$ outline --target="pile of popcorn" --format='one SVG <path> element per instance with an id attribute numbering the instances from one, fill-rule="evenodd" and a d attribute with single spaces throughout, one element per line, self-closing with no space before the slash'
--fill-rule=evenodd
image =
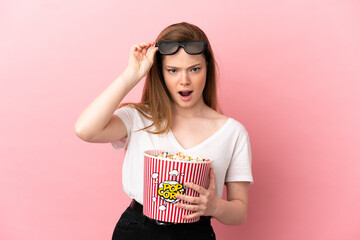
<path id="1" fill-rule="evenodd" d="M 194 156 L 194 158 L 190 156 L 185 155 L 181 152 L 179 152 L 174 155 L 167 152 L 162 152 L 158 154 L 153 154 L 152 156 L 156 157 L 160 157 L 172 160 L 189 161 L 200 162 L 204 162 L 209 161 L 209 159 L 197 157 L 195 158 Z"/>

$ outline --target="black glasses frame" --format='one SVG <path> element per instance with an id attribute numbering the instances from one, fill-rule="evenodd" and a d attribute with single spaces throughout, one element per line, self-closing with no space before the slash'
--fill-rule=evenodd
<path id="1" fill-rule="evenodd" d="M 187 41 L 180 43 L 181 42 L 171 41 L 167 41 L 157 42 L 154 47 L 158 47 L 159 52 L 163 55 L 172 55 L 176 53 L 179 49 L 181 46 L 185 51 L 185 52 L 191 55 L 197 55 L 203 53 L 208 43 L 204 41 L 192 40 L 191 41 Z M 175 51 L 169 52 L 164 52 L 164 51 L 161 46 L 163 45 L 161 44 L 170 44 L 168 43 L 172 43 L 176 44 L 177 47 Z M 189 51 L 186 46 L 192 43 L 201 43 L 202 45 L 201 49 L 198 51 L 197 52 Z"/>

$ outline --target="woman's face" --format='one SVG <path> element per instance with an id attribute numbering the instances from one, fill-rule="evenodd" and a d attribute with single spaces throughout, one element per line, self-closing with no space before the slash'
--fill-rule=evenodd
<path id="1" fill-rule="evenodd" d="M 206 81 L 206 76 L 207 68 L 205 59 L 203 54 L 195 55 L 190 55 L 185 52 L 183 48 L 180 48 L 176 54 L 172 55 L 164 55 L 162 63 L 162 70 L 165 82 L 166 85 L 171 95 L 173 101 L 176 106 L 183 108 L 190 108 L 198 105 L 204 104 L 203 97 L 203 92 Z"/>

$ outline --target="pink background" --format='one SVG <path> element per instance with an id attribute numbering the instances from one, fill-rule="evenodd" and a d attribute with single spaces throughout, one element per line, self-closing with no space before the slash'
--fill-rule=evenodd
<path id="1" fill-rule="evenodd" d="M 360 146 L 360 96 L 360 1 L 303 0 L 283 1 L 242 1 L 186 0 L 174 3 L 157 0 L 153 1 L 83 0 L 76 1 L 64 0 L 3 0 L 0 4 L 0 102 L 1 106 L 0 171 L 0 240 L 41 239 L 110 239 L 117 220 L 130 201 L 122 191 L 121 172 L 123 153 L 113 150 L 110 144 L 89 144 L 75 137 L 73 127 L 82 110 L 114 80 L 126 67 L 131 44 L 154 39 L 163 28 L 174 22 L 187 21 L 202 27 L 211 41 L 221 72 L 219 97 L 224 113 L 242 122 L 249 132 L 252 146 L 255 183 L 250 187 L 248 219 L 243 226 L 225 226 L 213 220 L 218 239 L 254 239 L 299 240 L 307 239 L 348 240 L 360 239 L 359 223 L 360 219 Z M 125 100 L 138 101 L 143 87 L 139 84 Z"/>

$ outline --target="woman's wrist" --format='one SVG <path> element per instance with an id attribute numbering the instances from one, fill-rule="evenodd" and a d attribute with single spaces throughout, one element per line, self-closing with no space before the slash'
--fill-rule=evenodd
<path id="1" fill-rule="evenodd" d="M 142 79 L 136 75 L 131 69 L 127 68 L 118 78 L 122 83 L 126 84 L 127 88 L 130 90 Z"/>
<path id="2" fill-rule="evenodd" d="M 212 207 L 213 211 L 212 210 L 211 216 L 217 219 L 220 217 L 221 217 L 221 211 L 222 213 L 221 208 L 222 210 L 223 206 L 225 200 L 222 199 L 216 196 L 215 200 L 214 198 L 214 203 Z"/>

